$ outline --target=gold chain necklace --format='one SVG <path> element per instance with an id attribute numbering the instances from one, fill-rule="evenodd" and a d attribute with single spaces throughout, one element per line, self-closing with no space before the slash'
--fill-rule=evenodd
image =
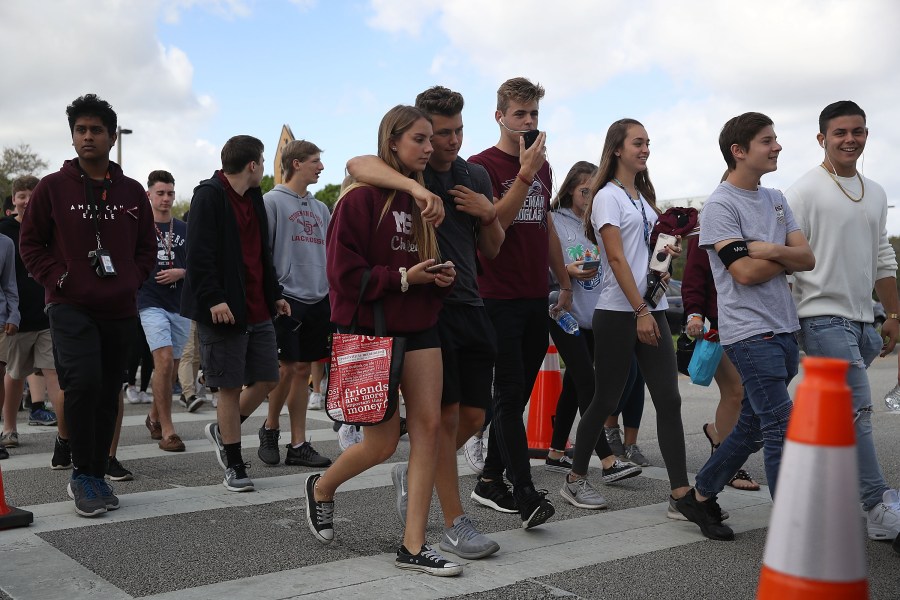
<path id="1" fill-rule="evenodd" d="M 819 165 L 825 170 L 847 198 L 854 202 L 860 202 L 864 198 L 865 190 L 864 182 L 858 171 L 855 173 L 861 185 L 861 192 L 859 198 L 855 198 L 849 194 L 837 178 L 823 163 Z"/>

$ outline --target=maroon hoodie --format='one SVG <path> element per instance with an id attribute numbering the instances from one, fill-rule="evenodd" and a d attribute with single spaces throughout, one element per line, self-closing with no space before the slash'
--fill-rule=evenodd
<path id="1" fill-rule="evenodd" d="M 64 162 L 60 171 L 44 177 L 36 187 L 23 217 L 20 238 L 20 251 L 23 262 L 36 281 L 45 287 L 45 302 L 75 305 L 97 318 L 112 319 L 131 317 L 137 314 L 136 293 L 155 265 L 157 246 L 152 211 L 145 191 L 140 183 L 125 176 L 117 164 L 110 162 L 109 171 L 111 181 L 105 201 L 101 200 L 105 183 L 86 178 L 75 159 Z M 101 278 L 96 273 L 87 254 L 97 248 L 97 235 L 85 182 L 92 186 L 96 203 L 100 242 L 110 255 L 117 275 Z M 57 283 L 65 273 L 62 288 Z"/>
<path id="2" fill-rule="evenodd" d="M 441 288 L 432 283 L 409 286 L 407 293 L 401 291 L 400 267 L 409 268 L 421 262 L 411 232 L 411 219 L 413 200 L 408 194 L 397 192 L 387 213 L 379 220 L 388 191 L 370 186 L 363 186 L 350 191 L 338 202 L 328 228 L 326 240 L 326 269 L 330 290 L 331 318 L 334 323 L 344 326 L 350 325 L 359 297 L 362 274 L 368 268 L 372 272 L 359 312 L 358 325 L 370 329 L 374 327 L 372 302 L 382 299 L 387 334 L 398 334 L 422 331 L 436 324 L 444 296 L 448 294 L 451 288 Z"/>

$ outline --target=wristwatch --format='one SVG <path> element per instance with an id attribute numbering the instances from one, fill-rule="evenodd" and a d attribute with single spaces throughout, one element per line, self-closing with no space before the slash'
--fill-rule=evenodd
<path id="1" fill-rule="evenodd" d="M 900 320 L 900 314 L 896 313 L 888 313 L 886 319 L 889 319 Z"/>

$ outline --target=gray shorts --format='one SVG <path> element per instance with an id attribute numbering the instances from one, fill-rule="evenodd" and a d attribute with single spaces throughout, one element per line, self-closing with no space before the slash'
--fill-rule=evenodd
<path id="1" fill-rule="evenodd" d="M 200 356 L 207 386 L 226 388 L 239 388 L 246 384 L 258 382 L 277 382 L 279 378 L 278 358 L 275 331 L 272 321 L 267 321 L 254 325 L 248 325 L 244 331 L 215 327 L 201 323 L 197 323 L 200 345 Z"/>

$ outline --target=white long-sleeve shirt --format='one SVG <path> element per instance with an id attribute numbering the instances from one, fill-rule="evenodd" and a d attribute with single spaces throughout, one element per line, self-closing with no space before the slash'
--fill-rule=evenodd
<path id="1" fill-rule="evenodd" d="M 845 195 L 825 169 L 818 165 L 805 174 L 788 189 L 785 194 L 797 222 L 808 240 L 816 259 L 814 270 L 794 274 L 792 292 L 799 318 L 827 315 L 841 316 L 853 321 L 872 322 L 874 318 L 871 297 L 875 282 L 883 277 L 896 277 L 897 261 L 886 231 L 887 201 L 884 189 L 874 181 L 863 177 L 865 192 L 861 202 L 854 202 Z M 851 196 L 858 198 L 862 192 L 858 177 L 847 178 L 835 176 Z"/>

